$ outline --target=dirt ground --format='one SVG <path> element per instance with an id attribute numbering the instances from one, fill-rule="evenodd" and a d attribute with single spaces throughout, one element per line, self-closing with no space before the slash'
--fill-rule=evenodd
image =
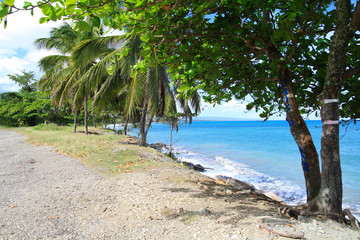
<path id="1" fill-rule="evenodd" d="M 304 233 L 304 239 L 360 239 L 360 232 L 332 221 L 309 218 L 294 220 L 279 216 L 277 212 L 277 205 L 265 200 L 261 200 L 248 192 L 237 193 L 192 170 L 166 161 L 159 166 L 136 172 L 125 173 L 110 177 L 94 169 L 90 169 L 78 161 L 67 156 L 58 154 L 55 148 L 29 145 L 23 135 L 10 131 L 0 130 L 0 239 L 202 239 L 288 239 L 261 227 L 268 226 L 275 230 L 295 234 Z"/>

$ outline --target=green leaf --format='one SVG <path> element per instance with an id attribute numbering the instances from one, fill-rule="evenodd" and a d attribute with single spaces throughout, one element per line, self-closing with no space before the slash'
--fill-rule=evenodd
<path id="1" fill-rule="evenodd" d="M 76 31 L 80 31 L 91 32 L 91 28 L 89 24 L 87 22 L 83 21 L 78 21 L 80 22 L 76 22 L 73 27 L 74 30 Z"/>
<path id="2" fill-rule="evenodd" d="M 289 12 L 287 19 L 290 21 L 292 21 L 296 18 L 297 14 L 298 13 L 291 12 L 290 14 Z"/>
<path id="3" fill-rule="evenodd" d="M 69 14 L 73 14 L 75 9 L 75 5 L 73 4 L 71 5 L 67 5 L 66 8 L 66 13 Z"/>
<path id="4" fill-rule="evenodd" d="M 8 12 L 8 5 L 7 7 L 4 3 L 0 2 L 0 19 L 4 18 L 6 16 Z"/>
<path id="5" fill-rule="evenodd" d="M 13 6 L 13 5 L 15 1 L 16 0 L 3 0 L 3 2 L 9 6 Z"/>
<path id="6" fill-rule="evenodd" d="M 39 21 L 40 24 L 42 24 L 46 22 L 47 20 L 47 18 L 45 17 L 41 17 Z"/>
<path id="7" fill-rule="evenodd" d="M 143 0 L 139 0 L 141 1 L 137 0 L 135 6 L 133 7 L 137 8 L 143 5 L 145 1 Z"/>
<path id="8" fill-rule="evenodd" d="M 59 17 L 63 16 L 65 13 L 65 9 L 63 8 L 58 7 L 57 9 L 56 7 L 56 16 Z"/>
<path id="9" fill-rule="evenodd" d="M 123 57 L 124 56 L 127 56 L 129 54 L 130 50 L 130 48 L 128 47 L 126 48 L 124 48 L 122 52 Z"/>
<path id="10" fill-rule="evenodd" d="M 108 74 L 111 75 L 115 72 L 115 65 L 110 65 L 110 66 L 106 68 L 108 69 L 106 69 Z"/>
<path id="11" fill-rule="evenodd" d="M 52 10 L 52 6 L 46 4 L 40 7 L 42 9 L 42 13 L 47 16 L 48 16 L 50 15 Z"/>
<path id="12" fill-rule="evenodd" d="M 94 26 L 96 27 L 100 27 L 100 22 L 101 22 L 99 17 L 95 16 L 92 20 Z"/>
<path id="13" fill-rule="evenodd" d="M 26 9 L 32 6 L 32 3 L 31 2 L 25 1 L 23 7 L 25 9 Z"/>
<path id="14" fill-rule="evenodd" d="M 51 8 L 50 18 L 52 21 L 56 21 L 57 19 L 57 15 L 54 7 Z"/>
<path id="15" fill-rule="evenodd" d="M 65 3 L 66 5 L 70 5 L 78 3 L 77 2 L 77 0 L 66 0 Z"/>

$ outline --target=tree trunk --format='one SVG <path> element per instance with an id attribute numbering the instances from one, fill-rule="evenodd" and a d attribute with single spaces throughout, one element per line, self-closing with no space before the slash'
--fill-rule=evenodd
<path id="1" fill-rule="evenodd" d="M 147 138 L 145 127 L 146 129 L 146 122 L 147 112 L 150 96 L 150 69 L 148 69 L 147 72 L 145 87 L 145 95 L 143 104 L 142 117 L 141 115 L 140 132 L 141 138 L 140 145 L 142 146 L 146 146 L 146 136 Z"/>
<path id="2" fill-rule="evenodd" d="M 87 94 L 85 94 L 84 105 L 84 123 L 85 131 L 85 135 L 88 135 L 88 105 L 87 107 L 88 98 Z"/>
<path id="3" fill-rule="evenodd" d="M 74 114 L 74 120 L 73 133 L 76 133 L 77 125 L 77 124 L 78 111 L 76 111 L 75 109 Z"/>
<path id="4" fill-rule="evenodd" d="M 153 121 L 154 117 L 154 115 L 151 115 L 149 122 L 146 128 L 146 133 L 145 131 L 146 137 Z"/>
<path id="5" fill-rule="evenodd" d="M 283 93 L 284 103 L 286 107 L 286 119 L 288 122 L 290 127 L 290 131 L 299 149 L 301 158 L 301 163 L 304 175 L 308 202 L 314 199 L 319 193 L 321 185 L 321 177 L 319 165 L 319 157 L 315 147 L 310 133 L 305 122 L 300 113 L 298 104 L 296 98 L 291 76 L 288 69 L 279 64 L 278 67 L 278 76 Z M 272 60 L 276 62 L 282 59 L 282 55 L 268 38 L 265 43 L 265 47 L 268 57 Z M 267 23 L 268 12 L 265 12 L 264 19 Z"/>
<path id="6" fill-rule="evenodd" d="M 300 113 L 298 108 L 299 108 L 296 100 L 292 82 L 288 69 L 283 69 L 279 66 L 279 77 L 284 97 L 284 101 L 286 108 L 286 119 L 290 126 L 290 130 L 293 137 L 297 145 L 298 145 L 301 157 L 301 163 L 303 170 L 305 180 L 307 196 L 307 200 L 308 202 L 314 199 L 318 194 L 320 190 L 321 184 L 321 178 L 319 166 L 319 158 L 310 133 L 305 122 Z"/>
<path id="7" fill-rule="evenodd" d="M 123 135 L 127 135 L 127 132 L 128 122 L 126 122 L 123 129 Z"/>
<path id="8" fill-rule="evenodd" d="M 95 129 L 97 127 L 96 124 L 96 116 L 94 112 L 92 114 L 93 120 L 93 124 Z"/>
<path id="9" fill-rule="evenodd" d="M 171 126 L 170 142 L 170 153 L 169 154 L 171 158 L 172 156 L 172 140 L 173 130 L 173 126 Z"/>
<path id="10" fill-rule="evenodd" d="M 355 31 L 349 28 L 350 16 L 350 1 L 346 0 L 338 0 L 336 7 L 337 14 L 335 34 L 332 38 L 328 60 L 327 70 L 324 87 L 321 98 L 321 116 L 323 125 L 322 129 L 321 144 L 322 176 L 322 183 L 320 193 L 317 199 L 316 203 L 320 211 L 325 212 L 338 213 L 342 213 L 342 181 L 340 160 L 339 147 L 339 97 L 342 83 L 348 45 Z M 356 16 L 359 17 L 359 12 L 354 12 L 353 21 Z M 359 1 L 356 9 L 359 9 Z"/>

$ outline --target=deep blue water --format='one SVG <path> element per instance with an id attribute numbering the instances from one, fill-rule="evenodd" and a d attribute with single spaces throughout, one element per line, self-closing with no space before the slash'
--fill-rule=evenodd
<path id="1" fill-rule="evenodd" d="M 178 132 L 174 133 L 173 140 L 175 151 L 182 160 L 200 164 L 206 167 L 214 168 L 214 170 L 207 170 L 206 174 L 212 177 L 221 174 L 252 183 L 258 189 L 269 190 L 275 192 L 289 204 L 297 204 L 305 201 L 305 187 L 299 150 L 290 133 L 287 121 L 194 121 L 191 125 L 180 126 Z M 340 137 L 340 145 L 344 192 L 343 197 L 344 207 L 350 207 L 352 211 L 359 216 L 360 204 L 358 203 L 360 199 L 360 127 L 353 124 L 348 127 L 345 135 L 345 128 L 341 126 Z M 169 145 L 170 133 L 170 127 L 156 122 L 150 130 L 148 136 L 148 143 L 162 142 Z M 317 149 L 320 151 L 321 121 L 306 121 Z"/>

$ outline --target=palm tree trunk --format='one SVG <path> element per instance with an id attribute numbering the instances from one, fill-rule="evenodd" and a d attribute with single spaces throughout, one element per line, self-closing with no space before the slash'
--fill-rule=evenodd
<path id="1" fill-rule="evenodd" d="M 92 113 L 94 128 L 96 128 L 97 127 L 96 122 L 96 116 L 94 112 Z"/>
<path id="2" fill-rule="evenodd" d="M 145 87 L 145 95 L 143 104 L 142 117 L 141 115 L 140 132 L 141 138 L 140 145 L 142 146 L 146 146 L 146 137 L 147 137 L 145 128 L 146 126 L 146 122 L 147 110 L 149 102 L 150 96 L 150 69 L 148 69 L 147 72 Z"/>
<path id="3" fill-rule="evenodd" d="M 127 135 L 127 132 L 128 122 L 126 122 L 123 129 L 123 135 Z"/>
<path id="4" fill-rule="evenodd" d="M 172 157 L 172 140 L 173 130 L 173 126 L 171 126 L 170 142 L 170 151 L 169 156 Z"/>
<path id="5" fill-rule="evenodd" d="M 154 118 L 154 115 L 151 115 L 151 117 L 147 126 L 146 130 L 145 134 L 146 132 L 146 136 L 147 136 L 149 129 L 150 128 Z"/>
<path id="6" fill-rule="evenodd" d="M 74 120 L 73 133 L 76 133 L 77 126 L 77 122 L 78 112 L 76 109 L 74 112 Z"/>
<path id="7" fill-rule="evenodd" d="M 87 103 L 88 101 L 88 96 L 89 95 L 85 94 L 84 105 L 84 123 L 85 131 L 85 135 L 88 135 L 88 107 Z"/>

